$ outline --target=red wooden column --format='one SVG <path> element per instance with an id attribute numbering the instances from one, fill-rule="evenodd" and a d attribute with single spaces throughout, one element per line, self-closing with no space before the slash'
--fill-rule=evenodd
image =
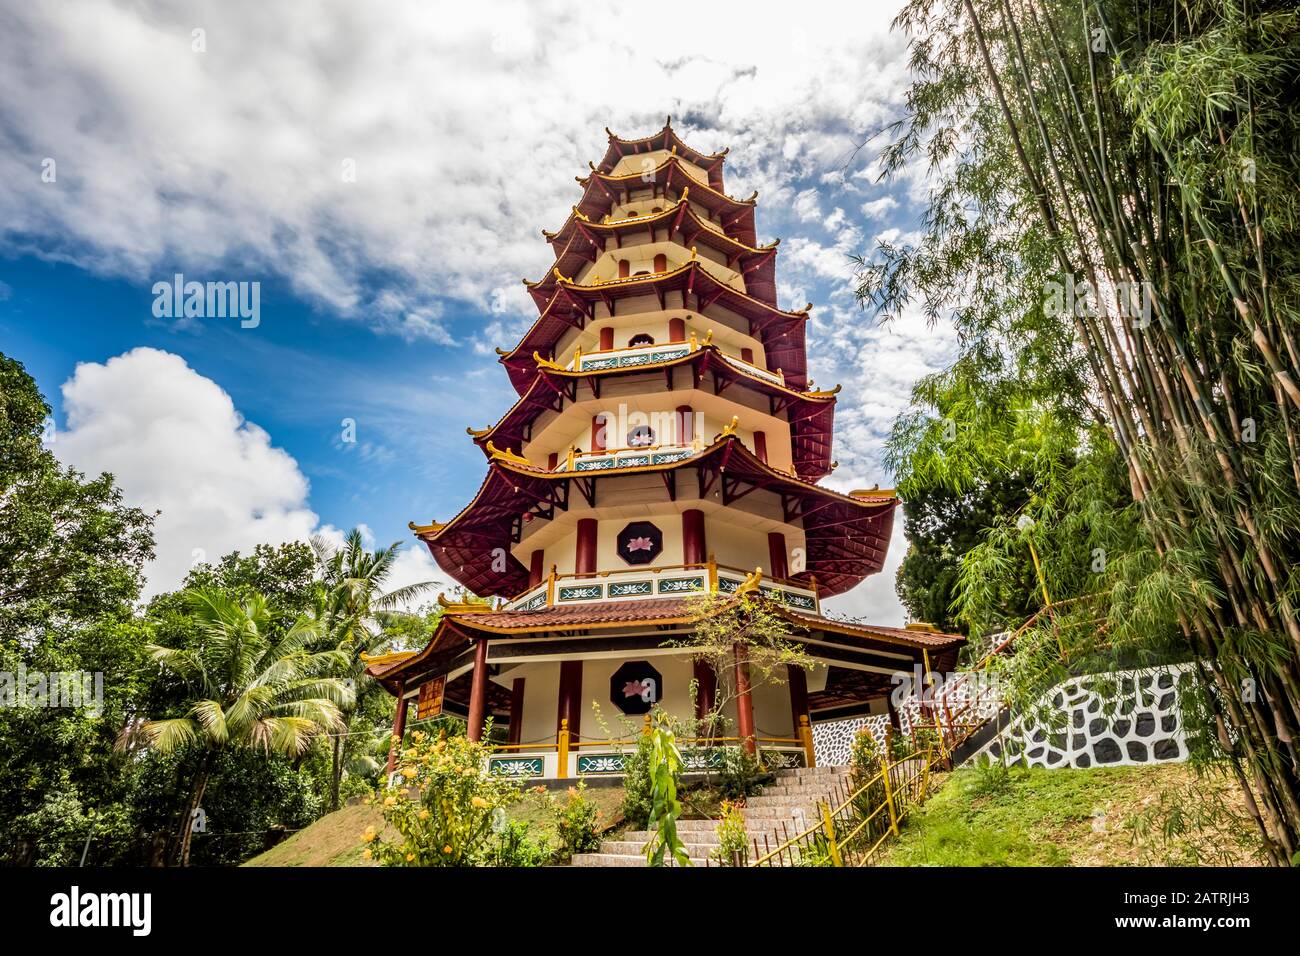
<path id="1" fill-rule="evenodd" d="M 467 737 L 471 741 L 480 741 L 482 737 L 486 713 L 487 680 L 487 638 L 479 637 L 476 642 L 469 706 Z"/>
<path id="2" fill-rule="evenodd" d="M 738 734 L 746 751 L 752 754 L 756 752 L 755 727 L 752 698 L 747 665 L 747 648 L 738 642 L 735 646 L 735 674 L 737 694 L 737 722 Z"/>
<path id="3" fill-rule="evenodd" d="M 693 661 L 693 676 L 698 686 L 695 713 L 697 720 L 703 720 L 713 709 L 716 698 L 717 677 L 708 661 L 698 658 Z"/>
<path id="4" fill-rule="evenodd" d="M 774 532 L 768 533 L 770 571 L 773 578 L 784 579 L 789 577 L 785 535 L 781 532 Z"/>
<path id="5" fill-rule="evenodd" d="M 692 443 L 695 439 L 694 422 L 694 413 L 691 405 L 680 405 L 676 409 L 677 440 L 679 444 L 687 445 Z"/>
<path id="6" fill-rule="evenodd" d="M 768 455 L 765 431 L 753 431 L 754 453 L 764 463 L 768 463 Z"/>
<path id="7" fill-rule="evenodd" d="M 524 699 L 525 678 L 514 678 L 512 685 L 512 689 L 508 730 L 508 744 L 520 744 L 522 735 L 522 719 Z"/>
<path id="8" fill-rule="evenodd" d="M 578 520 L 577 527 L 575 558 L 575 572 L 579 574 L 590 574 L 597 571 L 597 534 L 598 524 L 596 518 L 583 518 Z"/>
<path id="9" fill-rule="evenodd" d="M 531 588 L 540 584 L 545 576 L 544 559 L 545 555 L 543 549 L 535 549 L 530 556 L 529 587 Z"/>
<path id="10" fill-rule="evenodd" d="M 754 364 L 754 354 L 752 348 L 741 348 L 741 360 L 750 364 Z"/>
<path id="11" fill-rule="evenodd" d="M 603 413 L 592 417 L 591 425 L 591 450 L 594 452 L 604 451 L 607 447 L 607 438 L 606 417 Z"/>
<path id="12" fill-rule="evenodd" d="M 696 509 L 688 509 L 682 513 L 683 557 L 683 563 L 701 565 L 707 562 L 707 550 L 705 534 L 704 514 L 702 510 Z"/>
<path id="13" fill-rule="evenodd" d="M 404 697 L 405 689 L 405 683 L 403 680 L 398 687 L 396 708 L 392 732 L 392 738 L 387 763 L 386 773 L 391 774 L 396 768 L 404 733 L 407 707 L 408 703 Z"/>
<path id="14" fill-rule="evenodd" d="M 614 349 L 614 330 L 612 326 L 607 326 L 600 329 L 599 348 L 600 351 L 608 351 Z"/>
<path id="15" fill-rule="evenodd" d="M 680 318 L 671 318 L 669 321 L 669 339 L 670 343 L 682 342 L 686 341 L 686 336 L 685 321 Z"/>
<path id="16" fill-rule="evenodd" d="M 557 708 L 557 734 L 561 727 L 563 720 L 567 718 L 571 744 L 580 740 L 580 729 L 582 705 L 583 661 L 579 660 L 560 661 L 560 675 Z"/>
<path id="17" fill-rule="evenodd" d="M 795 736 L 799 734 L 801 717 L 810 717 L 807 676 L 803 668 L 793 665 L 787 665 L 787 671 L 792 713 L 792 725 Z"/>

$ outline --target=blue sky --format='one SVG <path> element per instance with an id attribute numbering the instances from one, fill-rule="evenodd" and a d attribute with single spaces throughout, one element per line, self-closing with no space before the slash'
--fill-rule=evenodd
<path id="1" fill-rule="evenodd" d="M 921 171 L 888 185 L 876 183 L 874 146 L 854 148 L 898 112 L 907 81 L 905 39 L 887 32 L 896 4 L 811 4 L 797 25 L 759 8 L 739 19 L 696 11 L 694 30 L 628 33 L 618 11 L 574 3 L 383 4 L 382 11 L 327 1 L 310 13 L 236 0 L 218 5 L 69 3 L 0 11 L 0 329 L 0 349 L 24 362 L 55 409 L 55 453 L 85 471 L 113 470 L 131 501 L 163 509 L 150 590 L 172 588 L 192 560 L 255 543 L 365 525 L 379 542 L 411 541 L 405 522 L 448 518 L 468 500 L 483 477 L 483 458 L 463 429 L 491 424 L 514 398 L 492 346 L 511 346 L 536 314 L 518 279 L 539 277 L 552 258 L 539 229 L 557 229 L 580 194 L 574 179 L 605 151 L 605 125 L 628 137 L 655 133 L 669 112 L 684 139 L 706 152 L 729 146 L 726 189 L 739 198 L 759 190 L 759 240 L 781 239 L 778 294 L 786 307 L 815 306 L 809 332 L 810 368 L 819 387 L 842 382 L 832 485 L 844 489 L 892 483 L 880 463 L 881 442 L 916 377 L 948 360 L 951 331 L 909 316 L 889 330 L 872 326 L 854 302 L 852 253 L 868 253 L 878 237 L 907 237 L 925 194 Z M 178 272 L 191 280 L 260 282 L 260 324 L 244 330 L 236 319 L 155 319 L 152 286 Z M 889 569 L 837 603 L 882 624 L 902 621 L 891 582 L 902 539 L 897 533 Z M 437 574 L 428 556 L 411 548 L 400 575 L 412 581 Z M 342 441 L 345 418 L 356 421 L 356 442 Z M 801 25 L 829 22 L 840 28 L 805 32 Z"/>

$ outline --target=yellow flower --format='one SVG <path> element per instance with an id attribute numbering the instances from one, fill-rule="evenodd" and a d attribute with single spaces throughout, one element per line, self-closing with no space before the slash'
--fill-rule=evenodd
<path id="1" fill-rule="evenodd" d="M 402 769 L 401 774 L 405 779 L 410 780 L 417 776 L 417 771 L 411 767 L 406 767 Z"/>
<path id="2" fill-rule="evenodd" d="M 489 805 L 488 801 L 482 797 L 477 795 L 472 798 L 471 802 L 474 807 L 480 809 L 486 809 Z"/>
<path id="3" fill-rule="evenodd" d="M 394 796 L 387 796 L 384 801 L 384 805 L 386 808 L 390 808 L 396 805 L 397 801 Z"/>
<path id="4" fill-rule="evenodd" d="M 419 811 L 418 818 L 423 821 L 428 819 L 430 815 L 429 809 L 423 809 Z"/>
<path id="5" fill-rule="evenodd" d="M 368 848 L 363 851 L 362 855 L 363 859 L 370 860 L 373 856 L 372 851 Z"/>
<path id="6" fill-rule="evenodd" d="M 363 840 L 367 843 L 371 842 L 376 838 L 377 834 L 374 827 L 367 827 L 363 834 Z"/>
<path id="7" fill-rule="evenodd" d="M 453 852 L 451 845 L 445 845 L 443 849 L 444 854 L 449 855 Z"/>
<path id="8" fill-rule="evenodd" d="M 412 862 L 415 858 L 415 854 L 409 851 L 405 858 L 406 862 Z"/>

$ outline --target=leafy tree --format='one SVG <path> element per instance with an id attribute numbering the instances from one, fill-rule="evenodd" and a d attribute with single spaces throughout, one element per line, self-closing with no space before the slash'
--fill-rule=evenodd
<path id="1" fill-rule="evenodd" d="M 916 302 L 928 316 L 951 315 L 961 340 L 959 383 L 973 390 L 989 377 L 1017 382 L 1019 407 L 1006 439 L 1046 450 L 1068 435 L 1073 456 L 1039 458 L 1057 472 L 1036 476 L 1040 519 L 1017 526 L 996 522 L 978 554 L 962 562 L 970 583 L 967 615 L 988 602 L 1005 566 L 1013 545 L 1035 543 L 1059 595 L 1095 595 L 1073 622 L 1052 621 L 1053 642 L 1033 646 L 1041 662 L 1078 666 L 1061 627 L 1069 622 L 1077 645 L 1090 632 L 1092 650 L 1168 645 L 1171 633 L 1202 678 L 1205 704 L 1273 863 L 1300 859 L 1300 610 L 1297 606 L 1300 510 L 1300 177 L 1294 151 L 1300 132 L 1294 51 L 1300 29 L 1293 3 L 1273 0 L 1242 6 L 1116 0 L 910 0 L 895 23 L 911 33 L 913 86 L 882 161 L 887 175 L 928 165 L 932 189 L 920 239 L 908 245 L 882 244 L 863 265 L 861 295 L 877 314 L 889 318 Z M 1089 529 L 1107 556 L 1104 573 L 1088 578 L 1094 555 L 1058 532 L 1064 522 Z M 954 454 L 943 460 L 952 479 L 976 468 Z M 1111 493 L 1116 474 L 1130 501 L 1117 508 Z M 999 423 L 983 422 L 980 433 L 997 434 Z M 977 440 L 974 445 L 997 451 L 999 441 Z"/>
<path id="2" fill-rule="evenodd" d="M 317 734 L 343 729 L 340 708 L 352 704 L 352 690 L 334 675 L 345 663 L 341 651 L 312 651 L 307 648 L 316 635 L 314 623 L 303 617 L 285 631 L 276 631 L 267 601 L 258 593 L 241 602 L 218 590 L 194 590 L 186 594 L 202 637 L 194 647 L 149 646 L 151 657 L 185 685 L 187 702 L 184 715 L 147 721 L 138 729 L 150 746 L 164 753 L 195 747 L 201 753 L 180 825 L 180 863 L 188 866 L 192 832 L 190 819 L 202 800 L 216 758 L 227 749 L 247 748 L 294 757 L 303 754 Z M 123 735 L 123 746 L 132 742 L 134 732 Z"/>
<path id="3" fill-rule="evenodd" d="M 57 813 L 61 818 L 116 819 L 127 795 L 126 778 L 112 744 L 138 692 L 149 682 L 142 669 L 148 632 L 133 615 L 132 603 L 139 597 L 143 564 L 153 556 L 152 516 L 125 505 L 109 474 L 90 480 L 74 470 L 63 468 L 42 442 L 42 431 L 50 410 L 20 362 L 0 354 L 0 672 L 16 676 L 21 667 L 32 673 L 81 672 L 101 675 L 102 705 L 88 709 L 0 707 L 0 831 L 19 832 L 33 820 Z M 65 861 L 67 849 L 48 836 L 37 846 L 38 862 Z M 63 812 L 75 804 L 78 814 Z"/>
<path id="4" fill-rule="evenodd" d="M 399 542 L 372 552 L 366 549 L 360 529 L 350 531 L 341 548 L 335 548 L 319 537 L 313 538 L 312 546 L 323 587 L 313 610 L 324 643 L 344 655 L 343 675 L 355 689 L 355 701 L 343 710 L 349 733 L 333 737 L 331 744 L 330 809 L 339 807 L 341 779 L 348 763 L 368 768 L 370 742 L 366 732 L 375 728 L 373 714 L 368 714 L 354 727 L 352 718 L 370 702 L 388 697 L 377 693 L 378 685 L 364 675 L 366 663 L 363 657 L 389 649 L 397 639 L 413 634 L 427 635 L 437 615 L 401 615 L 397 610 L 432 587 L 427 581 L 384 592 L 384 587 L 402 546 Z"/>

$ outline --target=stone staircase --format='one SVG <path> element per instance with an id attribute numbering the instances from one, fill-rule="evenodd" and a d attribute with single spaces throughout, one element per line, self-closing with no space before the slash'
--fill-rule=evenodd
<path id="1" fill-rule="evenodd" d="M 765 787 L 760 795 L 748 798 L 743 811 L 750 843 L 750 858 L 754 858 L 755 848 L 760 856 L 812 826 L 818 819 L 818 804 L 827 800 L 833 805 L 849 794 L 848 767 L 819 767 L 777 771 L 775 784 Z M 647 866 L 644 848 L 652 835 L 650 831 L 627 831 L 617 839 L 603 842 L 598 852 L 574 855 L 573 866 Z M 719 862 L 709 858 L 719 844 L 715 820 L 679 820 L 677 826 L 692 866 L 718 866 Z"/>

